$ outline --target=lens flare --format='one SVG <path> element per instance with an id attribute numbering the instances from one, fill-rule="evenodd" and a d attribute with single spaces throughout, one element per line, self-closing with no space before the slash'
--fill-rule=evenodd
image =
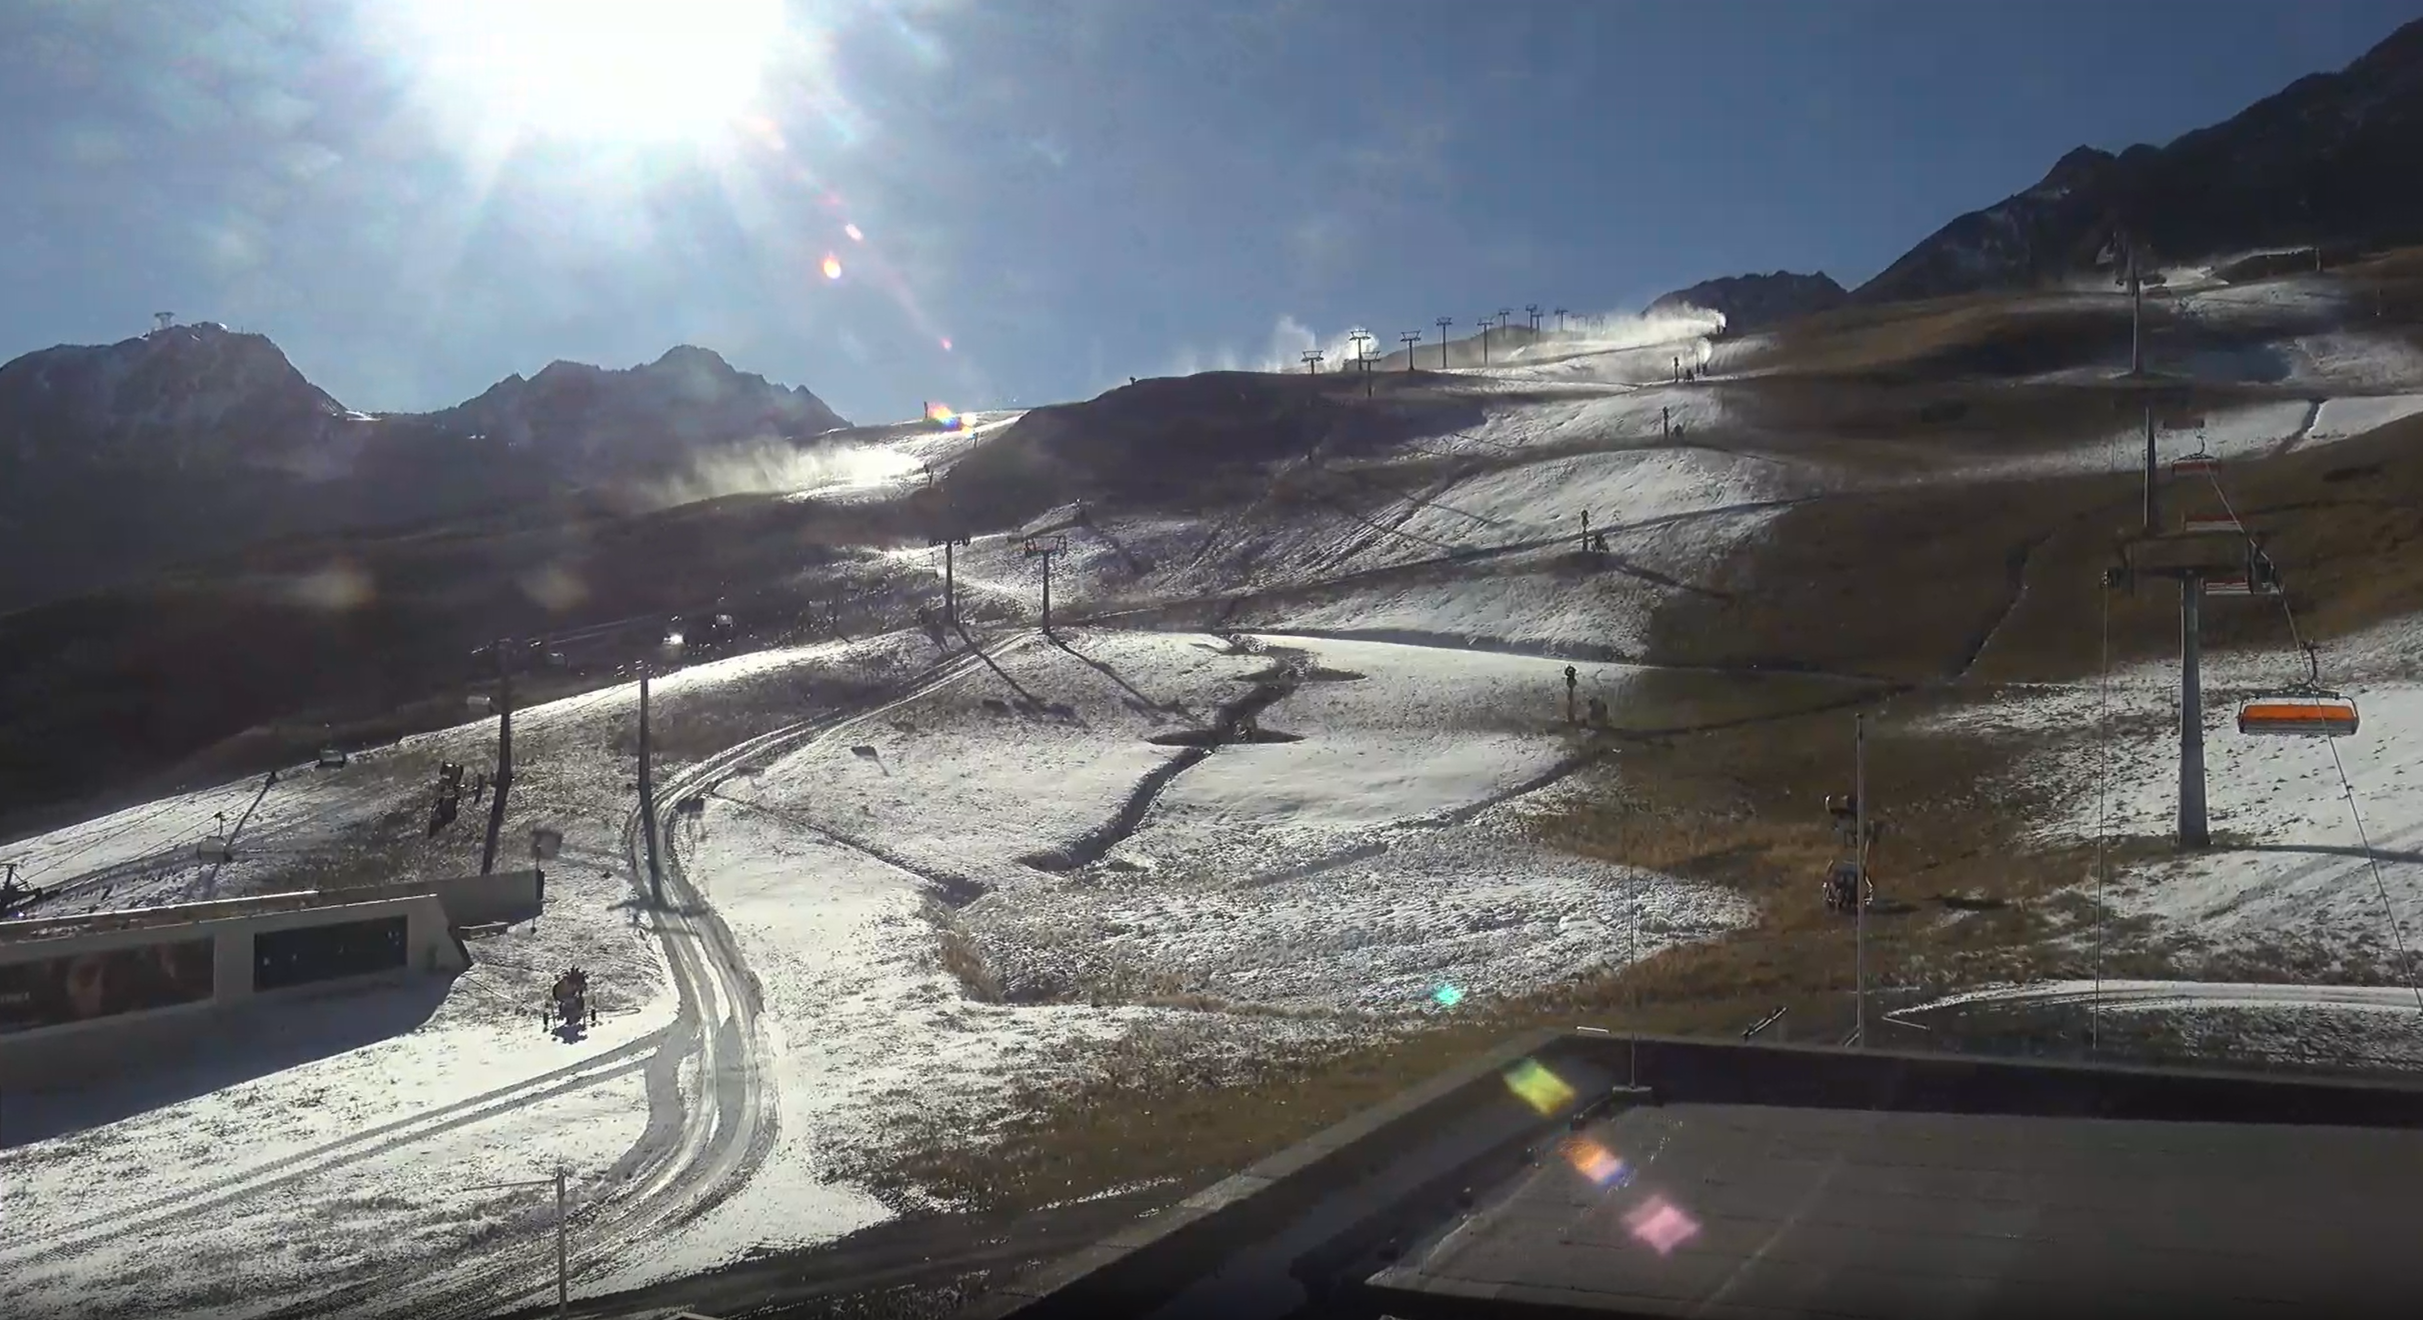
<path id="1" fill-rule="evenodd" d="M 970 423 L 966 415 L 957 413 L 945 404 L 938 402 L 928 402 L 926 406 L 926 419 L 945 430 L 957 431 L 963 429 Z"/>
<path id="2" fill-rule="evenodd" d="M 1652 1196 L 1624 1216 L 1624 1222 L 1632 1236 L 1664 1257 L 1700 1231 L 1700 1225 L 1693 1217 L 1661 1196 Z"/>
<path id="3" fill-rule="evenodd" d="M 1577 1096 L 1574 1088 L 1534 1059 L 1527 1059 L 1504 1072 L 1503 1076 L 1508 1089 L 1544 1116 L 1564 1108 Z"/>
<path id="4" fill-rule="evenodd" d="M 1441 984 L 1431 995 L 1432 1001 L 1443 1008 L 1453 1008 L 1465 998 L 1465 991 L 1452 984 Z"/>
<path id="5" fill-rule="evenodd" d="M 942 337 L 939 342 L 943 350 L 948 352 L 953 350 L 953 342 L 951 338 L 947 337 Z"/>
<path id="6" fill-rule="evenodd" d="M 1602 1187 L 1629 1180 L 1629 1168 L 1623 1160 L 1599 1142 L 1587 1137 L 1575 1136 L 1562 1143 L 1562 1152 L 1568 1162 L 1582 1175 Z"/>
<path id="7" fill-rule="evenodd" d="M 860 228 L 853 223 L 844 225 L 844 231 L 851 240 L 859 242 L 864 242 L 864 235 Z"/>
<path id="8" fill-rule="evenodd" d="M 821 263 L 821 269 L 825 277 L 830 281 L 836 281 L 842 276 L 842 266 L 837 256 L 832 254 L 826 254 Z"/>

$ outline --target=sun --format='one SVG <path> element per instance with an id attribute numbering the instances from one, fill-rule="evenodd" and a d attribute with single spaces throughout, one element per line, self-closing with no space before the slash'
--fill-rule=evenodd
<path id="1" fill-rule="evenodd" d="M 727 130 L 759 101 L 764 73 L 784 33 L 783 0 L 417 0 L 388 11 L 401 56 L 447 108 L 474 119 L 484 131 L 586 144 L 646 144 L 696 142 Z"/>

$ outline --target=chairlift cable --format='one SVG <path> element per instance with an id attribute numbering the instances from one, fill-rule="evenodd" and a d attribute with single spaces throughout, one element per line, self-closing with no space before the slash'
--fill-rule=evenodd
<path id="1" fill-rule="evenodd" d="M 2100 994 L 2104 968 L 2105 890 L 2110 858 L 2108 809 L 2110 766 L 2110 590 L 2102 592 L 2102 622 L 2098 703 L 2098 793 L 2094 986 L 2090 1004 L 2090 1055 L 2099 1049 Z"/>
<path id="2" fill-rule="evenodd" d="M 2417 980 L 2411 958 L 2382 874 L 2379 857 L 2371 845 L 2362 820 L 2358 802 L 2334 741 L 2329 746 L 2345 795 L 2379 895 L 2383 903 L 2386 917 L 2401 964 L 2406 973 L 2408 987 L 2415 998 L 2418 1013 L 2423 1015 L 2423 983 Z"/>
<path id="3" fill-rule="evenodd" d="M 2423 980 L 2418 980 L 2381 868 L 2379 855 L 2370 843 L 2358 800 L 2334 739 L 2325 739 L 2378 893 L 2408 987 L 2415 998 L 2418 1013 L 2423 1015 Z M 2307 674 L 2300 690 L 2320 693 L 2318 646 L 2304 641 L 2285 588 L 2277 592 L 2291 639 L 2307 659 Z M 2215 474 L 2208 474 L 2216 496 L 2234 521 L 2237 516 Z"/>

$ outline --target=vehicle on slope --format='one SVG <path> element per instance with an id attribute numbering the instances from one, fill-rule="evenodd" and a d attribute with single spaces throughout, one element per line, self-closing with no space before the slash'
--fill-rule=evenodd
<path id="1" fill-rule="evenodd" d="M 552 1015 L 543 1015 L 544 1025 L 551 1030 L 560 1028 L 567 1032 L 576 1032 L 586 1025 L 595 1024 L 595 1007 L 589 1002 L 587 977 L 584 970 L 576 966 L 563 973 L 555 982 L 550 993 Z"/>

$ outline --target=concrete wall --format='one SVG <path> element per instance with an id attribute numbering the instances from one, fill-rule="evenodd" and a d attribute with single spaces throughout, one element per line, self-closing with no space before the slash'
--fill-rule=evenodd
<path id="1" fill-rule="evenodd" d="M 212 997 L 198 1002 L 0 1034 L 0 1090 L 37 1089 L 133 1070 L 153 1047 L 173 1041 L 219 1013 L 256 1001 L 293 999 L 413 975 L 451 975 L 467 968 L 470 960 L 438 898 L 425 892 L 363 901 L 298 908 L 290 902 L 231 901 L 254 906 L 249 913 L 227 914 L 228 903 L 191 904 L 200 919 L 178 922 L 160 920 L 181 909 L 158 909 L 141 925 L 118 924 L 79 934 L 64 920 L 0 924 L 0 966 L 159 943 L 210 939 L 215 974 Z M 254 993 L 255 937 L 263 932 L 398 917 L 406 919 L 406 968 Z"/>
<path id="2" fill-rule="evenodd" d="M 482 876 L 477 875 L 399 882 L 338 891 L 330 896 L 353 901 L 372 896 L 390 897 L 422 893 L 435 895 L 452 925 L 458 928 L 498 923 L 513 924 L 537 919 L 543 909 L 544 872 L 533 869 Z"/>

